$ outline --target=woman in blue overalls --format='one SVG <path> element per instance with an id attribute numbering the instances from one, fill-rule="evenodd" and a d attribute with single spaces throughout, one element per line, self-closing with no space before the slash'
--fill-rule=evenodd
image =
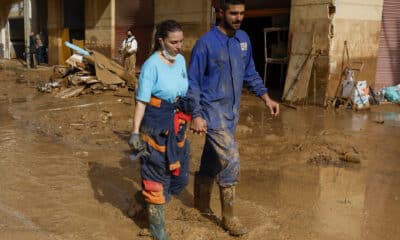
<path id="1" fill-rule="evenodd" d="M 191 101 L 184 97 L 188 88 L 188 82 L 185 59 L 180 53 L 183 45 L 183 32 L 181 27 L 175 20 L 167 20 L 160 23 L 156 28 L 153 54 L 144 63 L 141 70 L 136 98 L 137 102 L 135 109 L 134 126 L 129 143 L 134 150 L 143 151 L 147 154 L 142 154 L 141 161 L 142 193 L 147 206 L 149 221 L 149 229 L 155 239 L 168 239 L 164 226 L 164 206 L 170 199 L 170 194 L 179 194 L 188 183 L 189 169 L 189 144 L 186 138 L 186 125 L 191 119 L 190 113 L 194 107 Z"/>

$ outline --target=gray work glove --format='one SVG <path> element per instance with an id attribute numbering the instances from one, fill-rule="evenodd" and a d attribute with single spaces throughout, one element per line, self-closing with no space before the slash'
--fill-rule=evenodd
<path id="1" fill-rule="evenodd" d="M 137 151 L 141 151 L 145 149 L 145 146 L 141 138 L 139 133 L 134 133 L 132 132 L 129 140 L 128 143 L 133 150 Z"/>

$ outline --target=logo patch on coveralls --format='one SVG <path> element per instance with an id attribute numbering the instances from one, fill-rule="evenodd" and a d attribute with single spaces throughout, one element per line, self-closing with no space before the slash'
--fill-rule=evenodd
<path id="1" fill-rule="evenodd" d="M 240 44 L 242 52 L 243 51 L 247 51 L 247 42 L 242 42 Z"/>

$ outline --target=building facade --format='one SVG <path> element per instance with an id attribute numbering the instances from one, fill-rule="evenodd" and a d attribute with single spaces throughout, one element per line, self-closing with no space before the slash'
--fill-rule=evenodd
<path id="1" fill-rule="evenodd" d="M 266 74 L 267 85 L 274 87 L 283 75 L 285 82 L 282 95 L 289 89 L 299 70 L 299 67 L 311 49 L 319 55 L 315 58 L 316 81 L 311 81 L 307 94 L 308 102 L 323 105 L 331 98 L 335 97 L 342 79 L 343 70 L 348 64 L 355 68 L 357 63 L 362 63 L 362 69 L 356 73 L 356 80 L 367 80 L 370 85 L 376 88 L 395 84 L 399 82 L 397 64 L 400 60 L 398 38 L 399 26 L 397 14 L 400 8 L 397 0 L 286 0 L 282 1 L 264 0 L 247 0 L 246 18 L 243 27 L 249 34 L 253 44 L 253 53 L 258 71 L 263 75 L 265 64 L 265 46 L 263 36 L 265 28 L 289 28 L 287 34 L 278 40 L 272 38 L 272 49 L 276 52 L 277 46 L 285 45 L 281 51 L 286 51 L 290 60 L 283 70 L 279 71 L 277 66 L 270 65 Z M 32 30 L 36 32 L 45 30 L 48 37 L 48 52 L 49 64 L 62 64 L 72 52 L 64 46 L 64 41 L 70 41 L 89 49 L 98 51 L 113 59 L 118 59 L 118 49 L 129 27 L 133 27 L 139 46 L 137 63 L 139 67 L 150 53 L 153 42 L 152 35 L 155 24 L 165 19 L 175 19 L 183 25 L 185 36 L 184 54 L 188 61 L 192 47 L 197 39 L 211 27 L 216 17 L 214 9 L 219 6 L 217 0 L 190 1 L 180 0 L 63 0 L 31 0 L 31 18 Z M 0 12 L 0 57 L 5 58 L 19 57 L 23 51 L 23 1 L 0 0 L 3 6 Z M 316 88 L 314 92 L 309 91 Z"/>

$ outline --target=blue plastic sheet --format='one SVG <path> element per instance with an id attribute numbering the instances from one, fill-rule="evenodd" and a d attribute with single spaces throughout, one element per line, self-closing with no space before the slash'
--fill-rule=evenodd
<path id="1" fill-rule="evenodd" d="M 396 86 L 387 87 L 385 90 L 385 98 L 389 101 L 395 103 L 400 103 L 400 84 Z"/>

